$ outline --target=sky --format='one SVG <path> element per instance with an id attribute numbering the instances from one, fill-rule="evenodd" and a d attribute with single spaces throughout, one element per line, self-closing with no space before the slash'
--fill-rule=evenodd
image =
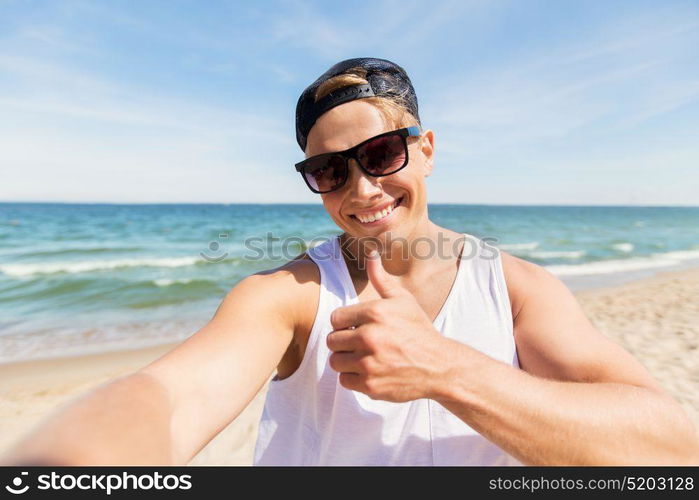
<path id="1" fill-rule="evenodd" d="M 308 1 L 38 1 L 0 0 L 0 201 L 243 203 L 320 203 L 319 196 L 310 192 L 292 166 L 303 158 L 294 136 L 294 108 L 301 91 L 334 63 L 347 58 L 369 56 L 389 59 L 405 67 L 417 91 L 423 127 L 435 131 L 435 171 L 426 181 L 430 203 L 606 205 L 699 205 L 699 1 L 576 2 L 469 0 L 429 2 L 395 1 L 312 2 Z"/>

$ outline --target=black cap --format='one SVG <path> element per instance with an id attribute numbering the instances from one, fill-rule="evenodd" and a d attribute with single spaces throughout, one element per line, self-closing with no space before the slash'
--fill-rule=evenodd
<path id="1" fill-rule="evenodd" d="M 320 77 L 304 90 L 298 101 L 296 109 L 296 135 L 299 146 L 305 151 L 308 133 L 319 117 L 331 108 L 353 100 L 367 97 L 396 95 L 401 97 L 405 104 L 408 111 L 420 122 L 417 99 L 413 86 L 405 70 L 396 64 L 388 60 L 372 58 L 354 58 L 337 63 L 324 73 Z M 349 69 L 357 67 L 365 69 L 368 85 L 354 85 L 335 90 L 315 103 L 315 96 L 317 88 L 328 79 L 346 73 Z"/>

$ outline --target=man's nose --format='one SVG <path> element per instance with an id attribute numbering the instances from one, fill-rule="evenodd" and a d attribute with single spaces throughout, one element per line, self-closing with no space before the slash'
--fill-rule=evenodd
<path id="1" fill-rule="evenodd" d="M 362 170 L 354 159 L 351 159 L 349 165 L 349 171 L 347 183 L 349 188 L 349 193 L 351 197 L 360 200 L 364 200 L 369 199 L 375 196 L 380 196 L 383 191 L 379 177 L 370 176 Z"/>

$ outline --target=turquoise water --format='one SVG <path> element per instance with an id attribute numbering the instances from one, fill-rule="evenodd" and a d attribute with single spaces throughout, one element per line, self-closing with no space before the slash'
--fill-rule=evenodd
<path id="1" fill-rule="evenodd" d="M 341 233 L 320 205 L 96 205 L 0 203 L 0 360 L 16 359 L 154 343 L 186 337 L 211 317 L 224 294 L 245 275 L 277 266 L 301 252 L 316 239 Z M 567 207 L 430 205 L 430 217 L 439 225 L 485 238 L 502 249 L 548 268 L 571 286 L 593 277 L 597 283 L 607 277 L 674 268 L 699 261 L 699 207 Z"/>

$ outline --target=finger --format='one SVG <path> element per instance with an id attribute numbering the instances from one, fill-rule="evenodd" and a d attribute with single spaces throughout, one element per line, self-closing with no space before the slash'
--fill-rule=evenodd
<path id="1" fill-rule="evenodd" d="M 334 352 L 354 351 L 359 347 L 355 330 L 349 329 L 345 329 L 343 330 L 336 330 L 329 333 L 326 337 L 326 343 L 329 349 Z"/>
<path id="2" fill-rule="evenodd" d="M 376 250 L 372 250 L 367 256 L 366 263 L 367 272 L 369 279 L 376 290 L 382 298 L 389 298 L 404 295 L 409 293 L 400 283 L 396 277 L 391 275 L 385 271 L 380 255 Z"/>
<path id="3" fill-rule="evenodd" d="M 358 363 L 359 355 L 353 352 L 335 352 L 329 356 L 329 364 L 332 369 L 340 373 L 360 373 L 360 368 Z"/>
<path id="4" fill-rule="evenodd" d="M 360 380 L 362 380 L 360 375 L 355 373 L 345 373 L 339 373 L 339 381 L 341 386 L 347 389 L 352 390 L 359 391 L 362 385 Z"/>
<path id="5" fill-rule="evenodd" d="M 370 321 L 369 315 L 366 311 L 368 302 L 361 302 L 359 303 L 337 308 L 331 313 L 330 320 L 334 330 L 340 330 L 347 329 L 351 327 L 355 327 Z"/>

